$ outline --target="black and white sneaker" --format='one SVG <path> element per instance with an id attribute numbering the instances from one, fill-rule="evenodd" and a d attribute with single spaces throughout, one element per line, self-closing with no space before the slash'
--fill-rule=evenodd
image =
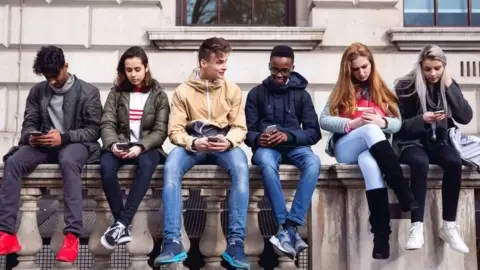
<path id="1" fill-rule="evenodd" d="M 130 232 L 130 227 L 126 227 L 128 228 L 125 228 L 123 233 L 120 237 L 117 243 L 119 245 L 125 244 L 132 241 L 131 230 Z"/>
<path id="2" fill-rule="evenodd" d="M 124 233 L 125 229 L 125 227 L 122 223 L 118 222 L 112 224 L 105 232 L 101 238 L 101 244 L 108 250 L 113 250 L 117 244 L 120 238 Z"/>

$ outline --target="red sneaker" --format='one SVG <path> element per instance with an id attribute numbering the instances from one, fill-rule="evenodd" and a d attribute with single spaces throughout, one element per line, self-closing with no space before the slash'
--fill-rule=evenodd
<path id="1" fill-rule="evenodd" d="M 4 232 L 0 232 L 0 256 L 18 252 L 22 249 L 18 241 L 16 234 L 12 235 L 9 234 Z"/>
<path id="2" fill-rule="evenodd" d="M 57 256 L 57 260 L 60 261 L 68 262 L 72 262 L 72 263 L 76 261 L 78 255 L 79 241 L 77 237 L 73 234 L 71 233 L 67 233 L 64 239 L 63 244 Z"/>

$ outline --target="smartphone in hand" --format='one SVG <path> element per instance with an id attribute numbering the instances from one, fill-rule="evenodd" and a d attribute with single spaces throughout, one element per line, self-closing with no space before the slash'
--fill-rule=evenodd
<path id="1" fill-rule="evenodd" d="M 435 111 L 434 114 L 437 115 L 443 114 L 446 112 L 443 110 L 437 110 L 439 111 Z"/>
<path id="2" fill-rule="evenodd" d="M 220 141 L 221 140 L 217 137 L 209 137 L 207 138 L 208 142 L 215 142 L 216 143 Z"/>
<path id="3" fill-rule="evenodd" d="M 37 137 L 45 134 L 41 133 L 43 132 L 37 131 L 33 131 L 29 132 L 30 136 Z"/>
<path id="4" fill-rule="evenodd" d="M 125 151 L 128 151 L 130 148 L 130 144 L 128 143 L 117 143 L 116 145 L 117 149 Z"/>
<path id="5" fill-rule="evenodd" d="M 269 125 L 271 126 L 267 126 L 266 130 L 265 128 L 265 133 L 270 133 L 274 132 L 277 128 L 276 125 Z"/>

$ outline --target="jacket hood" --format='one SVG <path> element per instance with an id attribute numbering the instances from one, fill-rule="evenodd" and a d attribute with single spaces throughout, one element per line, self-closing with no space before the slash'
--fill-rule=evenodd
<path id="1" fill-rule="evenodd" d="M 186 84 L 194 89 L 199 92 L 206 92 L 207 88 L 211 91 L 215 91 L 221 89 L 224 82 L 223 80 L 219 79 L 212 83 L 213 82 L 209 82 L 206 80 L 201 80 L 199 76 L 200 69 L 196 68 L 185 82 Z"/>
<path id="2" fill-rule="evenodd" d="M 279 86 L 275 84 L 273 78 L 270 76 L 265 79 L 262 83 L 268 90 L 271 90 L 276 92 L 279 91 L 294 90 L 292 91 L 299 90 L 304 90 L 306 89 L 308 85 L 308 81 L 302 75 L 297 72 L 293 71 L 290 75 L 288 82 L 285 85 Z"/>

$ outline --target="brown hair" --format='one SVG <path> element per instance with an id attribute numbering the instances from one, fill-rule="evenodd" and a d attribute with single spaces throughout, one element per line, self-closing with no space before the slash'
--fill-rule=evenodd
<path id="1" fill-rule="evenodd" d="M 137 57 L 141 60 L 145 68 L 148 66 L 148 58 L 145 52 L 142 48 L 137 46 L 133 46 L 126 50 L 121 57 L 118 63 L 117 68 L 117 77 L 115 81 L 115 86 L 117 91 L 134 91 L 133 86 L 128 79 L 126 75 L 125 68 L 125 60 Z M 150 70 L 146 72 L 144 80 L 142 82 L 141 88 L 142 92 L 148 92 L 152 84 L 152 78 Z"/>
<path id="2" fill-rule="evenodd" d="M 198 56 L 198 58 L 199 64 L 202 59 L 208 61 L 210 60 L 211 53 L 215 53 L 218 57 L 221 54 L 226 54 L 231 52 L 232 48 L 228 42 L 223 38 L 222 38 L 213 37 L 208 39 L 204 40 L 199 49 Z"/>
<path id="3" fill-rule="evenodd" d="M 338 113 L 344 113 L 347 115 L 352 115 L 356 106 L 356 98 L 355 87 L 352 81 L 351 62 L 355 60 L 360 56 L 368 58 L 371 65 L 371 72 L 368 80 L 369 90 L 373 101 L 387 113 L 392 114 L 398 118 L 400 114 L 398 108 L 398 98 L 388 87 L 381 77 L 376 69 L 376 66 L 371 52 L 366 45 L 359 43 L 352 43 L 345 51 L 342 57 L 338 79 L 330 99 L 330 114 L 334 115 Z"/>

